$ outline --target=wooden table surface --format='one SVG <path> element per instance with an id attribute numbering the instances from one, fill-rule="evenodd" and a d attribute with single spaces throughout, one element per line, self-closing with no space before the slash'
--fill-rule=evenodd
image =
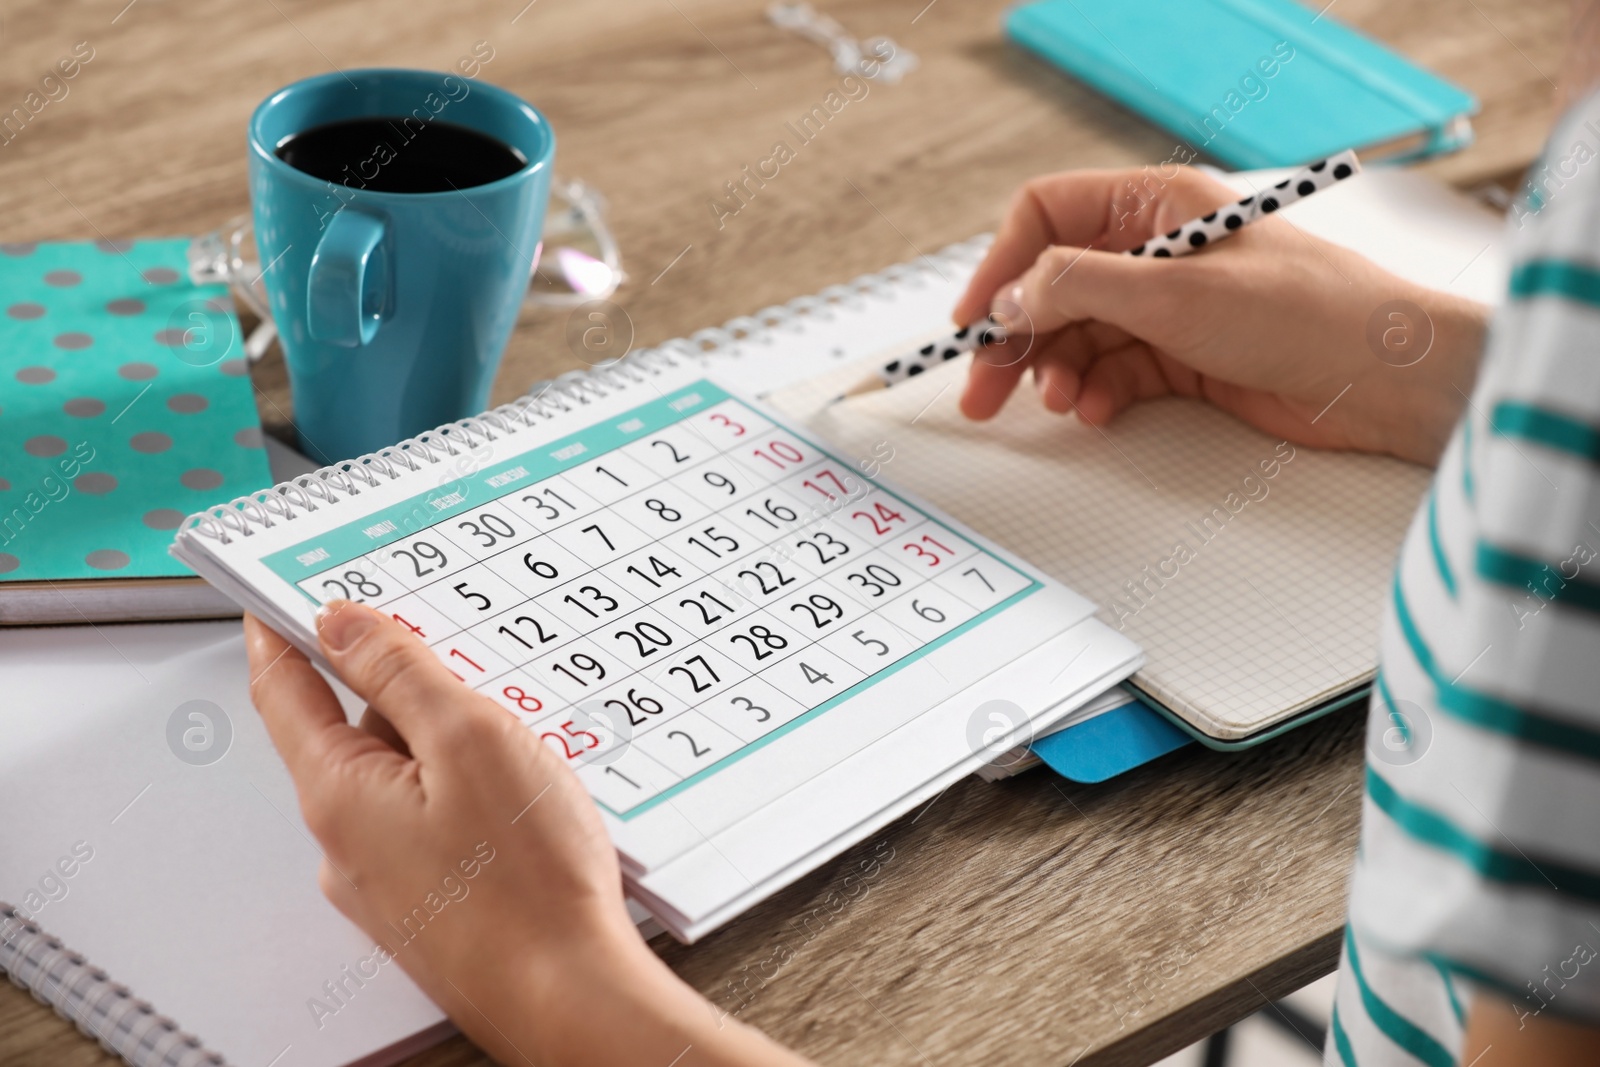
<path id="1" fill-rule="evenodd" d="M 10 111 L 81 40 L 94 52 L 68 88 L 0 149 L 0 240 L 198 234 L 247 209 L 243 126 L 253 106 L 276 86 L 335 67 L 386 65 L 449 68 L 484 40 L 494 52 L 481 75 L 536 102 L 559 131 L 558 171 L 590 180 L 608 196 L 631 278 L 619 295 L 641 346 L 683 334 L 991 229 L 1010 189 L 1030 174 L 1074 166 L 1138 165 L 1167 159 L 1173 139 L 1002 42 L 999 0 L 862 0 L 824 5 L 858 35 L 887 34 L 922 60 L 901 85 L 874 84 L 720 229 L 707 203 L 838 82 L 825 53 L 766 24 L 760 0 L 468 0 L 446 4 L 295 0 L 34 2 L 0 11 L 0 115 Z M 1359 811 L 1360 714 L 1349 712 L 1237 757 L 1190 749 L 1100 787 L 1071 786 L 1039 771 L 999 786 L 968 780 L 692 948 L 657 942 L 672 967 L 725 1008 L 823 1062 L 1147 1064 L 1334 968 Z M 1534 157 L 1549 121 L 1566 15 L 1562 0 L 1342 0 L 1333 13 L 1470 89 L 1482 100 L 1475 145 L 1426 169 L 1461 186 L 1509 175 Z M 103 1052 L 7 983 L 0 994 L 0 1063 L 56 1066 L 105 1062 Z M 532 380 L 578 365 L 561 312 L 527 314 L 511 341 L 494 400 L 510 400 Z M 264 421 L 281 430 L 290 407 L 281 363 L 273 354 L 255 373 Z M 411 1061 L 429 1067 L 487 1062 L 460 1037 Z M 868 854 L 881 861 L 865 892 L 841 881 Z"/>

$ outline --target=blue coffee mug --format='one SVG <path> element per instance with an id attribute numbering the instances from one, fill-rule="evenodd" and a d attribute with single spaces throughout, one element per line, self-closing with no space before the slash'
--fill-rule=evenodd
<path id="1" fill-rule="evenodd" d="M 256 109 L 249 124 L 250 179 L 255 237 L 272 314 L 285 356 L 302 450 L 324 463 L 352 458 L 483 409 L 538 256 L 555 146 L 553 131 L 539 111 L 506 90 L 453 74 L 399 69 L 367 69 L 322 75 L 294 83 L 273 94 Z M 448 192 L 392 193 L 362 188 L 389 153 L 403 151 L 407 133 L 435 120 L 467 127 L 521 151 L 528 164 L 504 179 Z M 379 148 L 340 184 L 292 168 L 274 153 L 284 141 L 315 126 L 359 118 L 393 118 L 394 142 Z"/>

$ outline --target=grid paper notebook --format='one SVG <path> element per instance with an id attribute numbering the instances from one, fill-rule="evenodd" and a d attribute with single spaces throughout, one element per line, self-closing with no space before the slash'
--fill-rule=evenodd
<path id="1" fill-rule="evenodd" d="M 998 417 L 980 425 L 963 418 L 956 405 L 968 360 L 958 360 L 896 387 L 826 407 L 827 400 L 860 373 L 847 370 L 778 393 L 770 402 L 849 454 L 870 454 L 879 441 L 894 446 L 885 474 L 934 500 L 954 516 L 1099 604 L 1100 618 L 1146 648 L 1148 660 L 1132 682 L 1208 737 L 1229 742 L 1249 737 L 1371 680 L 1378 623 L 1397 548 L 1432 472 L 1385 457 L 1327 453 L 1282 443 L 1198 402 L 1171 400 L 1139 405 L 1102 431 L 1045 411 L 1025 382 Z"/>

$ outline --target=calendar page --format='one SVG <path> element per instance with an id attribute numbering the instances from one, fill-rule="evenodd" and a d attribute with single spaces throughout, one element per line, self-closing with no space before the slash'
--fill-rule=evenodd
<path id="1" fill-rule="evenodd" d="M 338 598 L 370 603 L 415 634 L 458 678 L 519 718 L 580 775 L 636 871 L 666 863 L 770 799 L 802 787 L 817 774 L 1091 614 L 1093 606 L 916 501 L 873 480 L 893 459 L 892 441 L 863 461 L 848 463 L 707 379 L 690 378 L 571 413 L 578 428 L 536 443 L 513 435 L 420 483 L 385 485 L 260 532 L 230 567 L 244 587 L 279 586 L 277 621 L 314 651 L 314 606 Z"/>

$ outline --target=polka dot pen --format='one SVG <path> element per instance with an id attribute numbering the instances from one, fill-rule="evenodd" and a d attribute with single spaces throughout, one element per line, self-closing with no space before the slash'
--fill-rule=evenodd
<path id="1" fill-rule="evenodd" d="M 1318 191 L 1341 182 L 1361 171 L 1355 152 L 1348 149 L 1310 165 L 1270 187 L 1150 239 L 1124 254 L 1160 258 L 1185 256 L 1225 238 L 1240 229 Z M 894 385 L 921 374 L 932 366 L 987 345 L 1004 341 L 1005 330 L 993 316 L 891 361 L 837 397 L 835 401 Z"/>
<path id="2" fill-rule="evenodd" d="M 962 328 L 947 336 L 887 363 L 872 375 L 836 398 L 834 402 L 852 396 L 888 387 L 923 373 L 929 368 L 985 346 L 1004 342 L 1005 329 L 992 314 L 988 319 Z"/>
<path id="3" fill-rule="evenodd" d="M 1361 168 L 1354 152 L 1347 150 L 1312 164 L 1268 189 L 1244 198 L 1234 204 L 1190 221 L 1131 250 L 1127 254 L 1162 257 L 1186 255 L 1224 238 L 1246 225 L 1358 173 Z"/>

